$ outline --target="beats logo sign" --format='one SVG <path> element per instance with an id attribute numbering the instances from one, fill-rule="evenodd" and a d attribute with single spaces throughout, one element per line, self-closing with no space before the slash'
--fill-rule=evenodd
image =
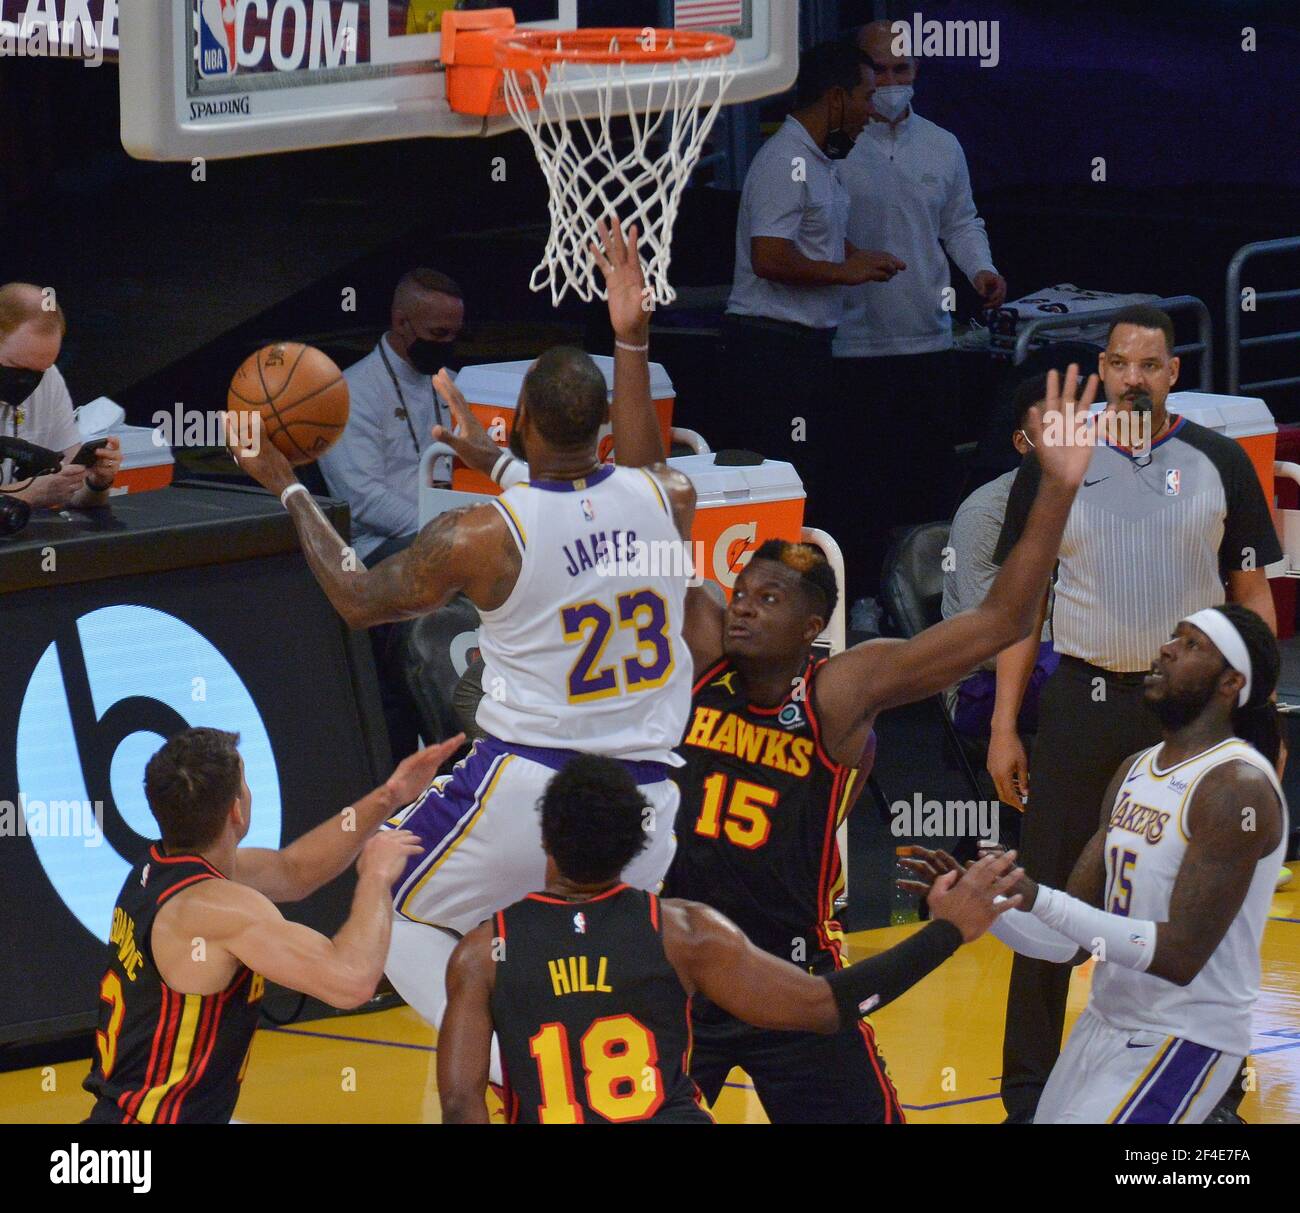
<path id="1" fill-rule="evenodd" d="M 76 644 L 50 644 L 37 662 L 21 702 L 16 738 L 18 789 L 28 801 L 102 804 L 103 837 L 28 833 L 47 878 L 71 912 L 89 932 L 106 942 L 114 900 L 133 863 L 158 830 L 143 793 L 145 763 L 167 738 L 187 727 L 209 726 L 239 733 L 246 779 L 253 796 L 251 827 L 244 844 L 275 848 L 280 845 L 281 817 L 280 785 L 270 739 L 253 699 L 233 667 L 210 641 L 177 618 L 147 606 L 117 605 L 90 611 L 76 622 Z"/>

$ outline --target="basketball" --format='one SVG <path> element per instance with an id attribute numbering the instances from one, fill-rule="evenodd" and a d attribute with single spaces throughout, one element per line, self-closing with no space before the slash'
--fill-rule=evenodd
<path id="1" fill-rule="evenodd" d="M 228 391 L 228 409 L 239 414 L 256 411 L 261 415 L 262 432 L 295 467 L 312 462 L 329 450 L 342 434 L 349 416 L 349 392 L 347 383 L 337 365 L 319 349 L 303 344 L 287 342 L 268 345 L 247 358 L 235 373 Z"/>

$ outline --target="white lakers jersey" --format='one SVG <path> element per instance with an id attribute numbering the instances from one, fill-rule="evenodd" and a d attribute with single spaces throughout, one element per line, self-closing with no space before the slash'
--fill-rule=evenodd
<path id="1" fill-rule="evenodd" d="M 495 500 L 522 554 L 522 569 L 511 595 L 498 610 L 483 612 L 479 643 L 485 666 L 477 724 L 493 737 L 520 745 L 568 748 L 625 759 L 682 764 L 673 750 L 683 734 L 690 706 L 691 659 L 681 635 L 689 565 L 665 494 L 650 472 L 607 465 L 586 480 L 524 483 L 512 487 Z"/>
<path id="2" fill-rule="evenodd" d="M 1247 1055 L 1251 1042 L 1250 1014 L 1260 986 L 1260 944 L 1287 842 L 1287 807 L 1276 773 L 1264 757 L 1248 743 L 1232 737 L 1197 756 L 1164 770 L 1157 765 L 1160 745 L 1143 752 L 1132 764 L 1111 810 L 1105 844 L 1106 890 L 1102 908 L 1118 915 L 1160 923 L 1168 921 L 1172 890 L 1189 843 L 1187 810 L 1199 781 L 1206 773 L 1225 762 L 1243 761 L 1264 772 L 1279 797 L 1284 814 L 1279 845 L 1257 863 L 1246 897 L 1227 932 L 1198 975 L 1186 987 L 1112 964 L 1099 963 L 1094 974 L 1089 1006 L 1114 1028 L 1147 1029 L 1178 1037 L 1233 1055 Z"/>

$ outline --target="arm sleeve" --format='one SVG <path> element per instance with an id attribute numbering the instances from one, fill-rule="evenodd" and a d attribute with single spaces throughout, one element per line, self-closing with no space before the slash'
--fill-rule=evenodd
<path id="1" fill-rule="evenodd" d="M 1283 554 L 1261 485 L 1248 456 L 1238 443 L 1228 439 L 1222 447 L 1222 458 L 1214 458 L 1225 488 L 1226 515 L 1219 555 L 1222 576 L 1246 568 L 1260 569 L 1282 558 Z"/>
<path id="2" fill-rule="evenodd" d="M 995 920 L 989 932 L 1017 953 L 1032 958 L 1058 963 L 1068 963 L 1073 960 L 1079 950 L 1076 944 L 1036 919 L 1033 914 L 1018 910 L 1010 910 Z"/>
<path id="3" fill-rule="evenodd" d="M 806 203 L 806 187 L 803 181 L 795 179 L 795 166 L 783 157 L 769 156 L 756 161 L 746 183 L 744 205 L 748 207 L 751 237 L 770 237 L 794 240 L 799 232 Z"/>
<path id="4" fill-rule="evenodd" d="M 967 162 L 962 150 L 958 144 L 954 149 L 955 155 L 949 186 L 940 217 L 940 238 L 947 253 L 969 279 L 982 270 L 995 268 L 984 222 L 977 212 L 973 198 Z"/>
<path id="5" fill-rule="evenodd" d="M 1024 460 L 1011 488 L 1005 516 L 993 555 L 993 562 L 1000 566 L 1022 535 L 1034 502 L 1041 477 L 1041 470 L 1035 457 L 1031 454 Z"/>
<path id="6" fill-rule="evenodd" d="M 1138 972 L 1147 972 L 1154 957 L 1157 940 L 1157 924 L 1153 921 L 1128 918 L 1091 906 L 1067 893 L 1040 885 L 1031 914 L 1037 920 L 1079 947 L 1092 952 L 1102 961 L 1108 961 Z"/>
<path id="7" fill-rule="evenodd" d="M 935 920 L 885 952 L 828 975 L 827 980 L 838 1005 L 843 1027 L 852 1026 L 864 1015 L 880 1008 L 906 992 L 951 956 L 962 943 L 961 932 L 954 924 L 945 920 Z"/>
<path id="8" fill-rule="evenodd" d="M 352 387 L 351 410 L 345 430 L 337 445 L 321 462 L 332 492 L 343 496 L 349 502 L 355 531 L 359 525 L 368 531 L 392 537 L 405 536 L 418 530 L 418 496 L 414 477 L 408 486 L 386 483 L 382 428 L 378 420 L 385 403 L 359 384 Z"/>

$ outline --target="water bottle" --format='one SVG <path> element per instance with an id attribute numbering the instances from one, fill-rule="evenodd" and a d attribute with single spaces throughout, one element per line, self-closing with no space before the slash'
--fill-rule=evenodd
<path id="1" fill-rule="evenodd" d="M 902 846 L 895 849 L 894 880 L 891 903 L 890 926 L 897 926 L 919 922 L 919 910 L 917 894 L 899 887 L 897 881 L 901 879 L 915 879 L 915 874 L 898 861 L 904 858 L 910 857 L 913 849 L 909 846 Z"/>

